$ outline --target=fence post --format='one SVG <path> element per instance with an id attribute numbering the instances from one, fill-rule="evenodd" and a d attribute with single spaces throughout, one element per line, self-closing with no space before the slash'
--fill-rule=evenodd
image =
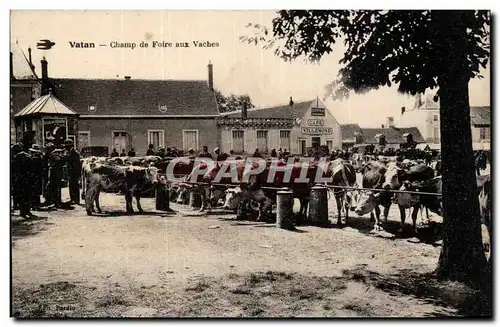
<path id="1" fill-rule="evenodd" d="M 190 208 L 194 209 L 198 209 L 201 208 L 201 201 L 202 203 L 201 195 L 198 190 L 194 189 L 192 190 L 191 191 L 189 197 L 189 204 Z"/>
<path id="2" fill-rule="evenodd" d="M 328 215 L 328 205 L 327 188 L 319 186 L 314 186 L 311 190 L 310 196 L 309 209 L 309 220 L 312 224 L 322 226 L 329 224 Z"/>
<path id="3" fill-rule="evenodd" d="M 296 230 L 293 224 L 291 219 L 293 215 L 293 209 L 294 199 L 292 190 L 284 189 L 286 190 L 281 190 L 277 192 L 277 208 L 276 223 L 276 227 L 279 228 L 289 230 Z"/>

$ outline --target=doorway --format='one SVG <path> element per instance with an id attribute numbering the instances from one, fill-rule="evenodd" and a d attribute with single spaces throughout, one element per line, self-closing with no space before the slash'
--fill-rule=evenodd
<path id="1" fill-rule="evenodd" d="M 320 147 L 321 143 L 321 138 L 319 137 L 312 137 L 311 140 L 311 145 L 313 149 L 318 149 Z"/>

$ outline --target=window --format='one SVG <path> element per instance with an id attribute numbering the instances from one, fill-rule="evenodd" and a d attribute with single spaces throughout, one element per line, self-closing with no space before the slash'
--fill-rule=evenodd
<path id="1" fill-rule="evenodd" d="M 237 153 L 242 153 L 244 150 L 244 131 L 242 130 L 233 130 L 232 133 L 232 150 Z"/>
<path id="2" fill-rule="evenodd" d="M 112 149 L 116 149 L 118 153 L 121 153 L 123 149 L 124 150 L 127 151 L 128 147 L 128 135 L 126 131 L 113 131 L 112 134 L 113 136 Z"/>
<path id="3" fill-rule="evenodd" d="M 198 130 L 183 130 L 183 147 L 185 151 L 189 150 L 189 148 L 194 148 L 192 149 L 197 150 L 199 149 L 198 140 Z"/>
<path id="4" fill-rule="evenodd" d="M 484 127 L 479 129 L 480 135 L 480 140 L 486 140 L 490 139 L 490 131 L 488 127 Z"/>
<path id="5" fill-rule="evenodd" d="M 328 150 L 331 152 L 333 148 L 333 141 L 331 140 L 327 140 L 326 144 L 327 143 Z"/>
<path id="6" fill-rule="evenodd" d="M 78 133 L 78 137 L 77 142 L 79 150 L 80 149 L 84 147 L 89 147 L 91 146 L 90 137 L 90 131 L 79 131 Z"/>
<path id="7" fill-rule="evenodd" d="M 433 114 L 433 121 L 435 122 L 439 121 L 439 115 L 435 114 L 434 116 Z"/>
<path id="8" fill-rule="evenodd" d="M 433 138 L 437 140 L 438 139 L 440 138 L 439 131 L 439 127 L 434 127 L 433 130 Z"/>
<path id="9" fill-rule="evenodd" d="M 160 147 L 164 147 L 164 131 L 162 130 L 148 130 L 148 145 L 153 143 L 154 149 L 158 149 Z"/>
<path id="10" fill-rule="evenodd" d="M 89 105 L 88 110 L 92 112 L 96 111 L 96 106 L 94 105 Z"/>
<path id="11" fill-rule="evenodd" d="M 261 153 L 263 153 L 267 152 L 267 143 L 268 131 L 262 130 L 258 130 L 257 133 L 257 147 Z"/>
<path id="12" fill-rule="evenodd" d="M 291 146 L 290 145 L 290 130 L 280 130 L 279 148 L 286 149 L 290 150 Z"/>

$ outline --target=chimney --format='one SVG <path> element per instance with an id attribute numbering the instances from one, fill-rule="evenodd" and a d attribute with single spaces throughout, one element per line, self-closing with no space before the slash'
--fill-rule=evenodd
<path id="1" fill-rule="evenodd" d="M 41 61 L 41 66 L 42 80 L 48 80 L 48 62 L 47 62 L 45 57 L 43 57 Z"/>
<path id="2" fill-rule="evenodd" d="M 382 124 L 381 127 L 382 129 L 385 128 L 384 124 Z"/>
<path id="3" fill-rule="evenodd" d="M 14 53 L 10 52 L 10 78 L 13 79 L 14 79 L 13 64 L 13 54 Z"/>
<path id="4" fill-rule="evenodd" d="M 394 118 L 392 117 L 387 117 L 387 125 L 389 128 L 394 127 Z"/>
<path id="5" fill-rule="evenodd" d="M 125 80 L 130 80 L 131 78 L 131 76 L 124 76 Z"/>
<path id="6" fill-rule="evenodd" d="M 401 114 L 403 115 L 405 112 L 405 107 L 401 107 Z"/>
<path id="7" fill-rule="evenodd" d="M 246 119 L 247 117 L 247 104 L 245 100 L 243 103 L 243 104 L 241 112 L 241 118 Z"/>
<path id="8" fill-rule="evenodd" d="M 34 70 L 34 66 L 32 62 L 32 55 L 31 51 L 32 51 L 30 47 L 28 49 L 29 58 L 28 56 L 29 62 L 29 63 L 31 70 Z"/>
<path id="9" fill-rule="evenodd" d="M 294 102 L 291 96 L 290 95 L 289 106 L 293 106 Z"/>
<path id="10" fill-rule="evenodd" d="M 209 61 L 208 66 L 208 86 L 211 90 L 215 89 L 213 87 L 213 66 L 211 62 L 212 61 Z"/>
<path id="11" fill-rule="evenodd" d="M 42 82 L 42 86 L 41 95 L 46 95 L 48 92 L 50 85 L 49 79 L 48 76 L 48 62 L 47 62 L 45 57 L 43 57 L 41 61 Z"/>

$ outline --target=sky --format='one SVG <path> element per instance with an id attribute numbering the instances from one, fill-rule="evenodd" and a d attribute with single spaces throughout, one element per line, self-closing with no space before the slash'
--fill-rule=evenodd
<path id="1" fill-rule="evenodd" d="M 270 26 L 275 13 L 271 11 L 246 11 L 11 11 L 11 44 L 27 53 L 27 48 L 31 46 L 36 72 L 40 75 L 40 61 L 44 55 L 49 63 L 49 76 L 63 78 L 123 78 L 130 75 L 132 79 L 207 79 L 207 65 L 209 61 L 213 64 L 214 86 L 226 94 L 248 94 L 259 108 L 287 103 L 291 95 L 295 102 L 323 97 L 325 85 L 335 79 L 341 66 L 338 62 L 343 54 L 343 44 L 336 44 L 331 54 L 326 56 L 317 64 L 309 63 L 300 58 L 290 63 L 285 62 L 272 52 L 240 41 L 240 36 L 251 36 L 254 32 L 247 26 L 249 22 Z M 398 94 L 395 87 L 387 87 L 361 95 L 352 95 L 348 100 L 336 101 L 328 99 L 324 101 L 328 109 L 340 123 L 357 123 L 364 127 L 376 127 L 386 122 L 388 116 L 394 117 L 397 125 L 401 107 L 413 108 L 414 98 Z M 490 105 L 490 66 L 482 72 L 483 78 L 470 81 L 470 105 Z M 51 50 L 38 50 L 35 45 L 42 39 L 49 39 L 56 43 Z M 69 42 L 94 42 L 97 48 L 72 48 Z M 136 43 L 136 48 L 110 48 L 111 42 Z M 219 43 L 219 47 L 193 47 L 193 41 Z M 152 47 L 152 41 L 173 42 L 173 48 Z M 176 42 L 189 42 L 190 48 L 175 47 Z M 140 41 L 147 41 L 149 48 L 139 48 Z M 19 70 L 19 60 L 15 60 L 14 71 Z"/>

